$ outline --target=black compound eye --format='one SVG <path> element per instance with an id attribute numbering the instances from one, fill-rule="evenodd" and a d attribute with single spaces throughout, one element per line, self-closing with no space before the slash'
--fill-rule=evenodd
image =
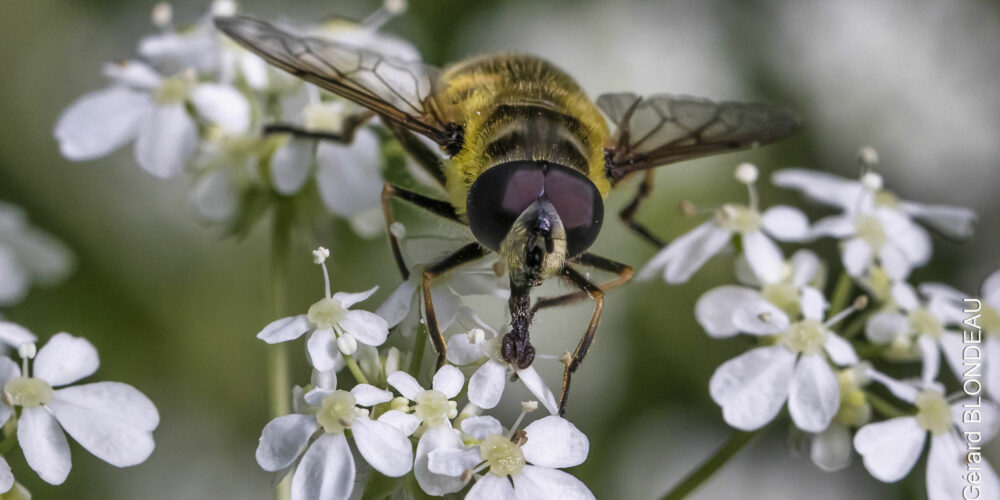
<path id="1" fill-rule="evenodd" d="M 501 244 L 514 222 L 529 205 L 542 195 L 545 185 L 545 173 L 534 162 L 518 162 L 497 166 L 489 169 L 478 177 L 470 189 L 467 201 L 467 212 L 471 230 L 480 243 L 491 250 L 498 251 Z"/>
<path id="2" fill-rule="evenodd" d="M 595 185 L 583 174 L 562 166 L 550 165 L 545 173 L 544 188 L 545 196 L 555 208 L 566 232 L 568 256 L 572 257 L 582 253 L 593 244 L 599 234 L 603 220 L 603 201 Z"/>

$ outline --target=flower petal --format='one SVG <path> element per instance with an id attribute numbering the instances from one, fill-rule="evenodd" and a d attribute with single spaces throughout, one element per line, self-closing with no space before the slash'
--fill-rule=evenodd
<path id="1" fill-rule="evenodd" d="M 485 474 L 482 478 L 478 479 L 466 495 L 464 500 L 514 500 L 519 497 L 515 493 L 514 487 L 506 477 L 500 477 L 493 474 Z"/>
<path id="2" fill-rule="evenodd" d="M 902 280 L 907 278 L 911 272 L 913 267 L 913 263 L 899 247 L 892 243 L 885 243 L 878 252 L 880 264 L 890 278 L 894 280 Z"/>
<path id="3" fill-rule="evenodd" d="M 907 262 L 914 266 L 921 266 L 928 262 L 932 253 L 932 242 L 930 236 L 925 229 L 916 224 L 908 217 L 898 210 L 889 208 L 881 208 L 877 210 L 876 215 L 883 227 L 889 243 L 903 254 Z"/>
<path id="4" fill-rule="evenodd" d="M 376 314 L 382 317 L 386 320 L 389 327 L 395 327 L 406 317 L 409 312 L 415 297 L 416 290 L 413 284 L 408 281 L 403 281 L 376 310 Z"/>
<path id="5" fill-rule="evenodd" d="M 0 493 L 7 493 L 14 485 L 14 478 L 10 466 L 2 456 L 0 456 Z"/>
<path id="6" fill-rule="evenodd" d="M 963 374 L 967 369 L 974 368 L 971 363 L 979 361 L 970 361 L 969 366 L 964 366 L 966 345 L 963 341 L 962 333 L 945 331 L 939 340 L 939 345 L 943 356 L 952 371 L 959 380 L 963 380 Z M 981 345 L 973 345 L 974 349 L 969 350 L 969 356 L 978 351 L 981 360 L 984 353 Z M 975 372 L 983 373 L 977 369 Z"/>
<path id="7" fill-rule="evenodd" d="M 129 385 L 115 382 L 101 382 L 56 390 L 47 407 L 69 435 L 95 456 L 117 467 L 128 467 L 144 462 L 151 454 L 155 446 L 151 432 L 159 424 L 159 415 L 153 403 L 143 394 Z"/>
<path id="8" fill-rule="evenodd" d="M 795 366 L 796 356 L 781 344 L 776 346 L 755 348 L 720 365 L 710 380 L 710 394 L 714 401 L 722 407 L 724 419 L 730 425 L 742 430 L 751 430 L 759 428 L 774 418 L 782 407 L 789 393 L 790 382 Z"/>
<path id="9" fill-rule="evenodd" d="M 875 314 L 867 320 L 865 328 L 866 337 L 874 343 L 883 344 L 889 343 L 899 336 L 905 335 L 909 333 L 911 328 L 909 320 L 904 316 L 900 314 L 891 312 L 881 312 Z"/>
<path id="10" fill-rule="evenodd" d="M 797 287 L 804 287 L 816 278 L 823 270 L 823 264 L 815 253 L 809 250 L 801 249 L 794 253 L 790 259 L 790 263 L 792 268 L 792 276 L 791 281 Z"/>
<path id="11" fill-rule="evenodd" d="M 379 286 L 375 286 L 370 289 L 363 292 L 354 293 L 344 292 L 338 292 L 334 294 L 332 298 L 338 301 L 344 309 L 348 309 L 361 302 L 368 299 L 378 290 Z"/>
<path id="12" fill-rule="evenodd" d="M 527 436 L 527 442 L 523 444 L 521 448 L 526 460 L 532 464 L 545 467 L 562 468 L 572 467 L 581 464 L 586 460 L 589 450 L 589 441 L 586 436 L 567 420 L 554 414 L 535 421 L 523 429 Z"/>
<path id="13" fill-rule="evenodd" d="M 857 364 L 860 360 L 851 344 L 839 335 L 831 333 L 827 337 L 824 348 L 832 361 L 839 366 L 848 366 Z"/>
<path id="14" fill-rule="evenodd" d="M 372 312 L 361 310 L 349 310 L 339 324 L 339 326 L 352 335 L 360 342 L 372 346 L 378 346 L 382 344 L 386 341 L 388 334 L 388 326 L 386 320 Z"/>
<path id="15" fill-rule="evenodd" d="M 272 182 L 276 192 L 285 195 L 292 195 L 298 192 L 306 182 L 314 160 L 316 141 L 301 139 L 290 137 L 281 147 L 277 149 L 272 157 L 270 173 Z"/>
<path id="16" fill-rule="evenodd" d="M 465 449 L 458 431 L 448 426 L 438 426 L 427 430 L 418 442 L 413 470 L 418 483 L 423 491 L 430 495 L 439 496 L 458 491 L 465 486 L 465 482 L 459 477 L 448 476 L 434 473 L 429 470 L 429 454 L 433 451 L 439 449 Z"/>
<path id="17" fill-rule="evenodd" d="M 981 297 L 984 302 L 991 307 L 996 308 L 1000 308 L 1000 269 L 992 273 L 985 278 L 981 286 Z"/>
<path id="18" fill-rule="evenodd" d="M 435 373 L 432 383 L 432 388 L 445 394 L 450 399 L 454 398 L 461 390 L 464 384 L 465 378 L 461 371 L 457 367 L 445 364 Z"/>
<path id="19" fill-rule="evenodd" d="M 939 349 L 934 339 L 925 335 L 919 337 L 918 342 L 922 356 L 922 371 L 921 378 L 924 384 L 930 384 L 937 378 L 940 368 L 940 358 Z"/>
<path id="20" fill-rule="evenodd" d="M 782 332 L 789 327 L 790 321 L 788 317 L 780 308 L 756 296 L 755 300 L 742 303 L 733 311 L 732 320 L 734 325 L 739 331 L 755 335 L 774 335 Z"/>
<path id="21" fill-rule="evenodd" d="M 334 332 L 330 329 L 326 328 L 314 331 L 308 338 L 306 343 L 307 351 L 311 363 L 314 368 L 319 371 L 328 371 L 334 369 L 336 365 L 336 360 L 339 355 L 339 351 L 336 347 L 335 337 Z"/>
<path id="22" fill-rule="evenodd" d="M 257 334 L 257 338 L 264 341 L 269 344 L 289 341 L 298 338 L 310 329 L 310 324 L 306 315 L 299 315 L 279 319 L 274 321 L 266 326 Z"/>
<path id="23" fill-rule="evenodd" d="M 97 351 L 91 343 L 84 338 L 76 337 L 64 332 L 55 335 L 39 350 L 34 362 L 34 376 L 44 380 L 53 386 L 60 386 L 72 383 L 93 374 L 99 366 L 99 359 Z"/>
<path id="24" fill-rule="evenodd" d="M 565 472 L 545 467 L 526 465 L 518 475 L 513 476 L 515 493 L 519 499 L 547 499 L 558 498 L 562 500 L 587 500 L 596 498 L 580 480 Z"/>
<path id="25" fill-rule="evenodd" d="M 872 248 L 862 238 L 853 238 L 848 240 L 843 244 L 842 253 L 842 262 L 846 271 L 853 277 L 860 277 L 871 264 Z"/>
<path id="26" fill-rule="evenodd" d="M 527 388 L 552 415 L 556 415 L 558 411 L 556 400 L 552 392 L 542 379 L 533 366 L 529 366 L 528 368 L 517 371 L 518 377 Z"/>
<path id="27" fill-rule="evenodd" d="M 866 469 L 877 479 L 884 482 L 895 482 L 906 476 L 919 458 L 926 438 L 927 432 L 919 426 L 915 417 L 899 417 L 863 426 L 857 432 L 854 439 L 854 447 L 863 458 Z"/>
<path id="28" fill-rule="evenodd" d="M 856 227 L 852 217 L 844 215 L 835 215 L 822 218 L 815 222 L 812 227 L 808 238 L 829 237 L 840 239 L 848 238 L 856 233 Z"/>
<path id="29" fill-rule="evenodd" d="M 428 467 L 431 472 L 447 476 L 461 476 L 466 470 L 470 470 L 483 461 L 477 448 L 464 449 L 442 448 L 431 451 L 428 456 Z"/>
<path id="30" fill-rule="evenodd" d="M 391 374 L 387 377 L 388 384 L 395 388 L 398 392 L 411 401 L 415 400 L 416 396 L 424 390 L 412 375 L 402 371 L 398 371 Z"/>
<path id="31" fill-rule="evenodd" d="M 293 475 L 291 487 L 291 497 L 295 500 L 328 500 L 349 498 L 354 487 L 355 473 L 355 463 L 344 434 L 328 434 L 324 433 L 309 446 Z"/>
<path id="32" fill-rule="evenodd" d="M 732 320 L 734 310 L 742 304 L 757 300 L 759 296 L 758 292 L 746 287 L 728 285 L 718 287 L 708 291 L 699 298 L 695 306 L 695 315 L 698 322 L 710 336 L 717 338 L 729 337 L 737 334 L 739 330 Z"/>
<path id="33" fill-rule="evenodd" d="M 1000 400 L 1000 362 L 996 361 L 1000 359 L 1000 338 L 993 336 L 989 336 L 984 343 L 984 359 L 989 361 L 985 361 L 984 380 L 985 390 L 994 401 Z"/>
<path id="34" fill-rule="evenodd" d="M 805 431 L 814 433 L 821 432 L 827 428 L 839 408 L 840 402 L 840 393 L 837 378 L 833 371 L 820 354 L 802 355 L 796 366 L 789 393 L 789 411 L 796 426 Z"/>
<path id="35" fill-rule="evenodd" d="M 891 291 L 892 297 L 898 307 L 906 311 L 911 311 L 920 307 L 920 301 L 914 289 L 909 283 L 903 282 L 898 282 L 892 285 Z"/>
<path id="36" fill-rule="evenodd" d="M 877 382 L 884 386 L 894 395 L 901 400 L 909 402 L 912 404 L 916 401 L 919 391 L 914 385 L 904 382 L 899 381 L 872 368 L 866 369 L 866 376 L 872 380 Z"/>
<path id="37" fill-rule="evenodd" d="M 196 181 L 190 193 L 190 202 L 200 216 L 209 221 L 222 222 L 227 221 L 235 216 L 239 208 L 240 194 L 228 172 L 224 170 L 216 170 L 200 177 Z"/>
<path id="38" fill-rule="evenodd" d="M 449 362 L 461 366 L 468 365 L 478 361 L 486 355 L 485 350 L 486 342 L 484 341 L 473 343 L 468 333 L 452 335 L 448 340 L 446 357 Z"/>
<path id="39" fill-rule="evenodd" d="M 772 182 L 777 186 L 799 190 L 808 197 L 818 202 L 844 209 L 849 209 L 853 207 L 861 193 L 861 184 L 854 180 L 845 179 L 834 175 L 818 171 L 794 168 L 775 171 L 772 175 Z"/>
<path id="40" fill-rule="evenodd" d="M 396 410 L 389 410 L 379 416 L 378 420 L 389 424 L 400 430 L 404 435 L 409 436 L 415 432 L 420 424 L 420 420 L 413 415 Z"/>
<path id="41" fill-rule="evenodd" d="M 393 397 L 391 392 L 368 384 L 357 384 L 350 392 L 356 399 L 357 405 L 370 407 L 385 402 L 390 401 Z"/>
<path id="42" fill-rule="evenodd" d="M 408 438 L 398 429 L 391 424 L 366 418 L 359 418 L 354 420 L 351 428 L 355 441 L 360 452 L 367 462 L 374 468 L 383 474 L 390 477 L 399 477 L 406 474 L 411 470 L 413 462 L 413 448 Z"/>
<path id="43" fill-rule="evenodd" d="M 22 326 L 12 322 L 6 321 L 0 321 L 0 342 L 15 348 L 19 347 L 21 344 L 35 342 L 37 341 L 37 337 L 27 329 Z"/>
<path id="44" fill-rule="evenodd" d="M 479 440 L 485 439 L 488 435 L 495 434 L 503 434 L 503 426 L 497 419 L 491 416 L 485 415 L 483 416 L 475 416 L 462 419 L 461 426 L 462 431 Z"/>
<path id="45" fill-rule="evenodd" d="M 801 294 L 800 308 L 805 318 L 820 321 L 824 318 L 825 312 L 828 306 L 826 299 L 820 291 L 812 287 L 803 287 Z"/>
<path id="46" fill-rule="evenodd" d="M 263 429 L 256 452 L 256 460 L 260 467 L 266 471 L 275 472 L 290 467 L 306 448 L 311 437 L 320 427 L 314 415 L 290 414 L 272 419 Z"/>
<path id="47" fill-rule="evenodd" d="M 775 238 L 782 241 L 800 241 L 808 237 L 810 233 L 810 228 L 808 219 L 802 211 L 794 207 L 782 205 L 778 205 L 770 208 L 761 214 L 761 222 L 764 229 L 766 231 Z"/>
<path id="48" fill-rule="evenodd" d="M 225 132 L 229 134 L 240 134 L 248 131 L 250 124 L 250 108 L 246 98 L 236 89 L 228 85 L 212 83 L 201 83 L 190 93 L 190 100 L 201 117 L 217 125 Z"/>
<path id="49" fill-rule="evenodd" d="M 682 283 L 688 280 L 705 262 L 724 248 L 731 238 L 731 233 L 727 230 L 721 228 L 713 220 L 700 225 L 691 231 L 677 238 L 658 253 L 637 273 L 637 280 L 648 280 L 661 270 L 665 281 L 672 284 Z"/>
<path id="50" fill-rule="evenodd" d="M 990 442 L 996 434 L 1000 425 L 1000 416 L 997 403 L 985 399 L 972 397 L 959 400 L 951 405 L 952 415 L 955 426 L 962 432 L 980 432 L 982 443 Z"/>
<path id="51" fill-rule="evenodd" d="M 499 403 L 505 387 L 506 380 L 506 369 L 503 364 L 490 360 L 485 363 L 473 373 L 469 380 L 468 395 L 470 402 L 484 409 L 490 409 L 495 407 Z"/>
<path id="52" fill-rule="evenodd" d="M 325 141 L 320 142 L 317 148 L 317 183 L 322 200 L 331 212 L 346 217 L 357 215 L 369 209 L 379 206 L 383 181 L 381 175 L 378 141 L 374 133 L 366 128 L 360 128 L 355 134 L 353 142 L 347 146 Z"/>
<path id="53" fill-rule="evenodd" d="M 120 86 L 115 86 L 87 94 L 78 99 L 61 114 L 54 130 L 55 137 L 59 142 L 61 153 L 70 160 L 83 161 L 105 156 L 135 138 L 139 124 L 143 117 L 152 110 L 152 102 L 148 93 L 134 90 Z"/>
<path id="54" fill-rule="evenodd" d="M 840 470 L 848 466 L 851 460 L 853 450 L 851 433 L 847 427 L 835 423 L 831 425 L 823 432 L 814 436 L 811 443 L 810 456 L 813 462 L 822 469 L 829 472 Z"/>
<path id="55" fill-rule="evenodd" d="M 138 124 L 138 138 L 135 144 L 135 156 L 139 166 L 156 177 L 169 178 L 181 171 L 187 160 L 196 149 L 198 138 L 196 125 L 181 104 L 163 106 L 155 106 L 146 118 Z"/>
<path id="56" fill-rule="evenodd" d="M 17 433 L 18 441 L 28 465 L 45 481 L 55 485 L 62 484 L 69 474 L 71 467 L 71 459 L 70 450 L 65 435 L 56 420 L 44 407 L 24 409 L 18 421 Z"/>
<path id="57" fill-rule="evenodd" d="M 944 434 L 932 436 L 928 455 L 925 481 L 928 500 L 945 500 L 957 497 L 961 498 L 969 495 L 963 493 L 973 491 L 968 487 L 973 483 L 966 480 L 966 475 L 972 468 L 972 464 L 966 464 L 966 455 L 965 446 L 955 434 L 949 432 Z M 996 490 L 987 490 L 988 485 L 982 484 L 980 477 L 977 485 L 982 493 L 982 498 L 996 497 Z M 989 466 L 983 462 L 976 466 L 984 465 Z"/>
<path id="58" fill-rule="evenodd" d="M 952 239 L 964 240 L 970 238 L 973 234 L 977 218 L 975 211 L 966 207 L 946 205 L 937 205 L 908 202 L 902 202 L 900 208 L 904 213 Z"/>

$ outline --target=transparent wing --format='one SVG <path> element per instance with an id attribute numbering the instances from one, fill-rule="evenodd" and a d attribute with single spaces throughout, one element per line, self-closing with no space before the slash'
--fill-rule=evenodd
<path id="1" fill-rule="evenodd" d="M 247 17 L 217 17 L 214 24 L 224 33 L 271 64 L 302 79 L 373 110 L 380 115 L 425 136 L 446 147 L 454 140 L 454 125 L 445 117 L 434 96 L 438 70 L 417 62 L 397 60 L 372 51 L 339 43 L 323 38 L 295 36 L 262 21 Z"/>
<path id="2" fill-rule="evenodd" d="M 631 172 L 702 156 L 748 148 L 773 142 L 785 137 L 797 130 L 800 124 L 795 115 L 776 107 L 764 104 L 732 102 L 715 102 L 700 98 L 660 94 L 644 97 L 631 93 L 603 94 L 597 100 L 597 104 L 616 128 L 612 146 L 608 152 L 608 176 L 616 181 Z"/>

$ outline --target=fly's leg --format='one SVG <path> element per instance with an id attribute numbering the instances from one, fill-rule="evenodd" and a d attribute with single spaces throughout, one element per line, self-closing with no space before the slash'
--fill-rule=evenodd
<path id="1" fill-rule="evenodd" d="M 459 217 L 450 203 L 428 197 L 393 185 L 389 183 L 385 183 L 382 190 L 381 201 L 387 231 L 395 261 L 404 281 L 409 278 L 409 271 L 403 258 L 398 239 L 392 230 L 392 226 L 395 221 L 393 216 L 391 202 L 392 198 L 397 198 L 424 209 L 433 214 L 461 224 L 465 224 Z"/>
<path id="2" fill-rule="evenodd" d="M 648 242 L 652 244 L 657 248 L 661 248 L 667 244 L 664 241 L 652 234 L 650 230 L 642 224 L 633 219 L 642 204 L 651 194 L 653 187 L 653 178 L 654 170 L 647 170 L 641 182 L 633 199 L 619 214 L 620 219 L 631 229 Z"/>
<path id="3" fill-rule="evenodd" d="M 426 172 L 433 177 L 437 184 L 443 189 L 446 183 L 445 170 L 445 165 L 443 159 L 437 154 L 414 133 L 398 124 L 389 120 L 385 120 L 386 127 L 391 131 L 409 156 Z"/>
<path id="4" fill-rule="evenodd" d="M 595 307 L 588 325 L 575 350 L 565 361 L 565 367 L 558 409 L 560 416 L 564 416 L 568 399 L 572 375 L 583 361 L 593 341 L 603 309 L 604 299 L 604 292 L 599 287 L 588 280 L 571 266 L 566 265 L 561 274 L 594 300 Z"/>
<path id="5" fill-rule="evenodd" d="M 433 280 L 443 274 L 462 265 L 479 259 L 487 255 L 488 251 L 476 243 L 470 243 L 455 252 L 440 262 L 428 268 L 423 272 L 421 285 L 426 324 L 430 338 L 438 355 L 437 368 L 443 367 L 446 359 L 446 343 L 436 318 L 431 291 L 431 285 Z"/>
<path id="6" fill-rule="evenodd" d="M 325 140 L 346 144 L 352 142 L 355 133 L 359 127 L 365 123 L 375 115 L 372 111 L 366 110 L 361 112 L 349 115 L 342 120 L 340 127 L 340 132 L 333 132 L 310 130 L 300 126 L 286 123 L 276 123 L 268 124 L 263 127 L 263 132 L 265 135 L 272 134 L 290 134 L 295 137 L 308 139 Z"/>
<path id="7" fill-rule="evenodd" d="M 630 266 L 616 261 L 588 253 L 585 253 L 570 262 L 613 273 L 617 275 L 614 279 L 599 285 L 600 291 L 605 292 L 623 285 L 631 279 L 635 270 Z M 589 294 L 584 290 L 579 291 L 559 296 L 541 298 L 537 300 L 532 309 L 533 313 L 541 309 L 569 304 L 589 297 Z"/>

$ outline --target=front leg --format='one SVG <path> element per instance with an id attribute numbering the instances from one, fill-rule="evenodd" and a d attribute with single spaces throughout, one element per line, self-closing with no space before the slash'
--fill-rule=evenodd
<path id="1" fill-rule="evenodd" d="M 584 253 L 570 262 L 582 265 L 596 269 L 613 273 L 618 276 L 598 286 L 604 292 L 617 288 L 631 280 L 635 270 L 630 266 L 607 258 L 588 253 Z M 583 290 L 553 297 L 546 297 L 538 299 L 532 309 L 533 313 L 541 309 L 569 304 L 590 297 L 586 291 Z"/>
<path id="2" fill-rule="evenodd" d="M 476 243 L 470 243 L 449 256 L 442 261 L 428 268 L 423 272 L 421 285 L 422 295 L 425 311 L 425 317 L 428 333 L 438 355 L 437 368 L 443 367 L 446 360 L 446 342 L 438 324 L 432 298 L 431 287 L 432 281 L 441 275 L 464 264 L 475 261 L 487 255 L 488 251 Z"/>
<path id="3" fill-rule="evenodd" d="M 595 301 L 595 307 L 588 325 L 575 350 L 569 358 L 565 360 L 565 367 L 561 392 L 559 402 L 559 415 L 564 416 L 567 405 L 571 379 L 572 375 L 583 361 L 592 343 L 603 311 L 604 293 L 601 288 L 591 282 L 573 268 L 568 265 L 563 269 L 563 275 Z"/>

